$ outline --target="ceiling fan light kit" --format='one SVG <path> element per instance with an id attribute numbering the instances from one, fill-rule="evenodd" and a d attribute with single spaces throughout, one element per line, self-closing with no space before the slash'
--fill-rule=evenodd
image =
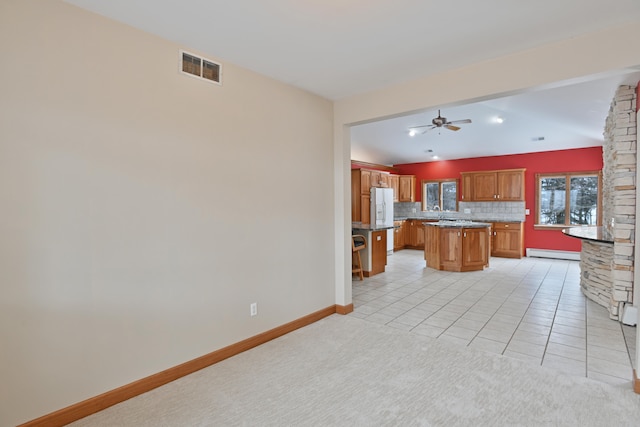
<path id="1" fill-rule="evenodd" d="M 421 134 L 423 134 L 430 130 L 437 128 L 445 128 L 453 131 L 457 131 L 461 129 L 457 124 L 465 124 L 472 123 L 471 119 L 465 119 L 452 121 L 448 121 L 446 117 L 441 116 L 440 110 L 438 110 L 438 116 L 432 120 L 432 124 L 426 125 L 417 126 L 410 128 L 409 136 L 414 136 L 419 130 Z"/>

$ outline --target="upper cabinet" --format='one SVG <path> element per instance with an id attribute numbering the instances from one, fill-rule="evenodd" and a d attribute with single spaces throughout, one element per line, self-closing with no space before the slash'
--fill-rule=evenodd
<path id="1" fill-rule="evenodd" d="M 415 175 L 399 175 L 399 181 L 398 202 L 415 202 L 415 187 L 416 179 Z"/>
<path id="2" fill-rule="evenodd" d="M 525 201 L 524 182 L 524 177 L 525 169 L 510 169 L 508 170 L 503 170 L 472 172 L 467 172 L 461 173 L 462 177 L 462 201 Z"/>
<path id="3" fill-rule="evenodd" d="M 370 186 L 373 187 L 379 187 L 386 188 L 390 187 L 390 173 L 386 172 L 371 170 L 370 173 L 371 177 Z"/>
<path id="4" fill-rule="evenodd" d="M 394 193 L 394 202 L 398 202 L 399 200 L 399 175 L 392 174 L 389 176 L 389 180 L 390 184 L 389 187 L 393 189 Z"/>

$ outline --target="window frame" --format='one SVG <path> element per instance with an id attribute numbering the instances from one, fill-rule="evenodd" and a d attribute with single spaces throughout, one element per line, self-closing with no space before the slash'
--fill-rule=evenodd
<path id="1" fill-rule="evenodd" d="M 602 226 L 602 170 L 594 171 L 579 171 L 567 172 L 545 173 L 539 173 L 535 175 L 536 182 L 535 193 L 535 218 L 534 229 L 551 229 L 555 230 L 583 226 L 579 224 L 566 223 L 572 218 L 570 214 L 565 215 L 565 224 L 540 224 L 540 197 L 541 179 L 548 178 L 564 178 L 566 183 L 565 188 L 565 212 L 570 213 L 570 207 L 571 199 L 570 195 L 571 189 L 571 178 L 582 177 L 590 177 L 597 176 L 598 180 L 597 209 L 596 222 L 596 226 Z"/>
<path id="2" fill-rule="evenodd" d="M 439 189 L 439 199 L 438 204 L 440 212 L 444 212 L 443 209 L 443 183 L 447 183 L 454 182 L 456 185 L 456 201 L 455 212 L 457 212 L 459 208 L 459 193 L 460 185 L 457 178 L 448 178 L 446 179 L 441 179 L 421 180 L 421 193 L 422 199 L 421 203 L 422 211 L 429 211 L 426 205 L 426 184 L 431 183 L 438 183 Z"/>

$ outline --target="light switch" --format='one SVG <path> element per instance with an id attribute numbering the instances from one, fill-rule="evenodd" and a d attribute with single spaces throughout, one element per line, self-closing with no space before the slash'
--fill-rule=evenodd
<path id="1" fill-rule="evenodd" d="M 525 215 L 530 215 L 530 209 L 525 209 Z"/>
<path id="2" fill-rule="evenodd" d="M 377 241 L 380 241 L 381 240 L 381 236 L 377 236 Z"/>

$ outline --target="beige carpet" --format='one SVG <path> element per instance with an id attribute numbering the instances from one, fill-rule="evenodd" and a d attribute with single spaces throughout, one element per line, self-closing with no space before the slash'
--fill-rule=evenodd
<path id="1" fill-rule="evenodd" d="M 461 347 L 347 316 L 334 315 L 316 323 L 143 395 L 76 422 L 73 426 L 353 426 L 535 426 L 539 425 L 586 426 L 640 426 L 640 395 L 634 394 L 630 387 L 616 387 L 581 377 L 567 376 L 514 359 Z"/>

